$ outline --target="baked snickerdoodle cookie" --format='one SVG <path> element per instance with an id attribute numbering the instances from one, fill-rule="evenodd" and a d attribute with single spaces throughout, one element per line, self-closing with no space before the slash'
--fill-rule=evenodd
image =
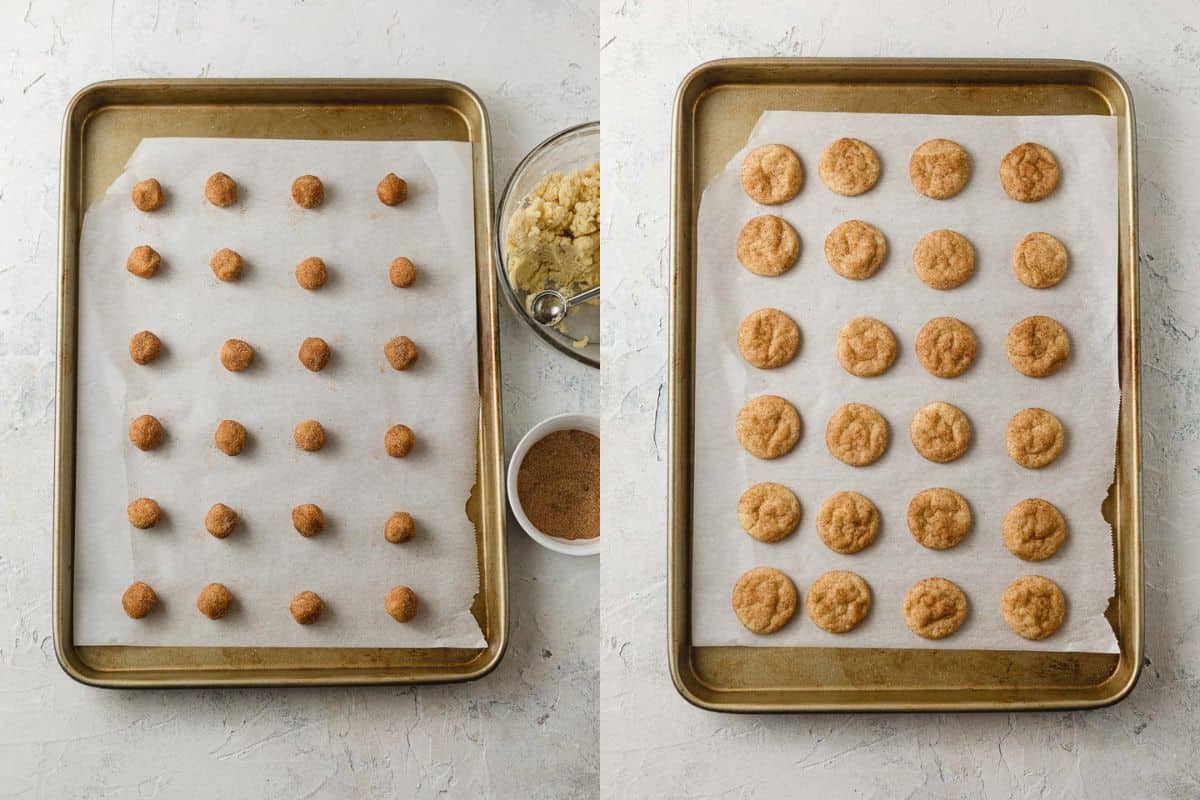
<path id="1" fill-rule="evenodd" d="M 307 452 L 315 452 L 320 450 L 326 445 L 326 433 L 321 423 L 313 419 L 308 419 L 300 422 L 294 427 L 294 442 L 298 448 Z"/>
<path id="2" fill-rule="evenodd" d="M 871 189 L 878 181 L 880 174 L 880 163 L 876 151 L 866 143 L 856 138 L 840 138 L 831 143 L 823 152 L 819 162 L 818 170 L 821 180 L 831 191 L 844 196 L 857 196 Z"/>
<path id="3" fill-rule="evenodd" d="M 859 467 L 871 464 L 880 458 L 887 449 L 890 435 L 889 426 L 885 418 L 872 407 L 857 403 L 848 403 L 836 410 L 828 422 L 825 437 L 827 447 L 831 455 L 846 464 Z"/>
<path id="4" fill-rule="evenodd" d="M 248 437 L 247 429 L 240 423 L 234 420 L 227 419 L 220 422 L 214 433 L 214 445 L 228 456 L 237 456 L 244 450 Z"/>
<path id="5" fill-rule="evenodd" d="M 1028 287 L 1037 289 L 1048 288 L 1057 284 L 1065 277 L 1069 264 L 1069 257 L 1066 248 L 1056 237 L 1044 232 L 1034 232 L 1027 235 L 1019 242 L 1012 255 L 1012 264 L 1014 272 L 1020 281 Z"/>
<path id="6" fill-rule="evenodd" d="M 909 165 L 909 177 L 914 188 L 923 195 L 938 200 L 947 199 L 959 193 L 968 183 L 971 173 L 971 161 L 967 151 L 955 142 L 945 139 L 931 139 L 919 145 L 912 154 Z"/>
<path id="7" fill-rule="evenodd" d="M 737 514 L 740 525 L 751 537 L 759 541 L 770 543 L 779 541 L 790 535 L 799 524 L 802 514 L 801 504 L 795 494 L 788 488 L 778 483 L 765 482 L 752 485 L 741 495 L 737 508 Z"/>
<path id="8" fill-rule="evenodd" d="M 877 508 L 868 498 L 856 492 L 840 491 L 826 499 L 819 510 L 816 522 L 816 528 L 819 536 L 826 546 L 837 553 L 850 554 L 859 552 L 874 542 L 880 529 L 881 519 Z"/>
<path id="9" fill-rule="evenodd" d="M 1048 148 L 1036 143 L 1024 143 L 1014 148 L 1005 155 L 1001 162 L 999 169 L 1000 180 L 1005 191 L 1012 199 L 1023 202 L 1035 202 L 1043 199 L 1053 192 L 1059 182 L 1061 173 L 1059 165 L 1054 155 Z"/>
<path id="10" fill-rule="evenodd" d="M 151 415 L 141 415 L 133 420 L 129 429 L 129 437 L 131 441 L 139 450 L 148 451 L 157 447 L 165 437 L 165 429 L 159 420 Z"/>
<path id="11" fill-rule="evenodd" d="M 1044 316 L 1031 316 L 1020 321 L 1009 330 L 1006 340 L 1006 354 L 1011 364 L 1016 370 L 1029 377 L 1047 377 L 1056 373 L 1066 364 L 1070 354 L 1070 338 L 1063 326 L 1054 319 Z"/>
<path id="12" fill-rule="evenodd" d="M 807 593 L 806 606 L 809 617 L 819 627 L 828 632 L 840 634 L 852 630 L 865 618 L 871 607 L 871 592 L 869 586 L 859 575 L 849 571 L 835 570 L 826 573 L 813 582 Z"/>
<path id="13" fill-rule="evenodd" d="M 1045 639 L 1058 630 L 1065 618 L 1066 602 L 1062 590 L 1052 581 L 1039 575 L 1025 575 L 1012 582 L 1006 589 L 1001 600 L 1001 610 L 1005 620 L 1011 629 L 1023 638 L 1035 641 Z"/>
<path id="14" fill-rule="evenodd" d="M 317 622 L 324 610 L 324 603 L 322 599 L 317 593 L 310 591 L 302 591 L 295 595 L 289 605 L 289 611 L 297 623 L 303 625 L 309 625 Z"/>
<path id="15" fill-rule="evenodd" d="M 387 541 L 394 544 L 406 542 L 414 536 L 416 531 L 415 522 L 412 516 L 407 512 L 394 512 L 385 523 L 384 536 Z"/>
<path id="16" fill-rule="evenodd" d="M 244 260 L 240 254 L 230 248 L 222 248 L 214 253 L 210 261 L 210 267 L 215 276 L 223 282 L 234 282 L 239 280 L 243 272 L 245 264 Z"/>
<path id="17" fill-rule="evenodd" d="M 161 255 L 153 248 L 147 245 L 142 245 L 134 248 L 127 257 L 126 268 L 129 273 L 141 278 L 152 278 L 159 269 L 162 263 Z"/>
<path id="18" fill-rule="evenodd" d="M 398 257 L 392 261 L 389 267 L 389 279 L 393 286 L 397 288 L 406 288 L 412 285 L 416 278 L 417 274 L 416 268 L 411 260 L 406 257 Z"/>
<path id="19" fill-rule="evenodd" d="M 939 487 L 923 490 L 913 497 L 908 507 L 907 516 L 908 525 L 913 538 L 925 548 L 943 550 L 958 546 L 974 526 L 972 512 L 965 498 L 955 490 Z"/>
<path id="20" fill-rule="evenodd" d="M 960 320 L 952 317 L 939 317 L 930 320 L 920 329 L 915 344 L 916 355 L 923 367 L 932 375 L 942 378 L 954 378 L 964 373 L 974 361 L 977 351 L 977 342 L 973 330 Z"/>
<path id="21" fill-rule="evenodd" d="M 393 173 L 389 173 L 378 183 L 376 192 L 377 197 L 382 204 L 389 206 L 395 206 L 405 202 L 408 197 L 408 185 L 406 181 Z"/>
<path id="22" fill-rule="evenodd" d="M 786 365 L 794 359 L 800 344 L 800 330 L 794 320 L 781 310 L 767 307 L 752 312 L 740 324 L 737 338 L 738 348 L 743 358 L 752 366 L 762 369 L 773 369 Z"/>
<path id="23" fill-rule="evenodd" d="M 158 209 L 164 204 L 165 198 L 162 186 L 156 178 L 149 178 L 138 182 L 131 189 L 131 199 L 135 207 L 144 212 L 150 212 Z"/>
<path id="24" fill-rule="evenodd" d="M 417 595 L 411 588 L 401 585 L 392 588 L 387 594 L 384 602 L 386 611 L 395 621 L 403 623 L 407 622 L 414 618 L 418 612 L 419 605 Z"/>
<path id="25" fill-rule="evenodd" d="M 203 588 L 198 597 L 196 605 L 198 610 L 209 619 L 216 620 L 225 616 L 231 608 L 233 601 L 233 595 L 227 587 L 220 583 L 210 583 Z"/>
<path id="26" fill-rule="evenodd" d="M 321 205 L 325 198 L 325 191 L 322 181 L 315 175 L 303 175 L 294 180 L 291 189 L 291 193 L 294 203 L 306 209 L 312 209 Z"/>
<path id="27" fill-rule="evenodd" d="M 799 257 L 800 249 L 800 238 L 794 228 L 785 220 L 780 217 L 768 214 L 754 217 L 745 224 L 739 235 L 736 248 L 736 255 L 740 263 L 748 270 L 758 275 L 769 277 L 779 276 L 790 269 Z"/>
<path id="28" fill-rule="evenodd" d="M 214 173 L 207 179 L 204 190 L 205 197 L 212 205 L 223 208 L 230 206 L 238 200 L 238 186 L 235 180 L 225 173 L 219 171 Z"/>
<path id="29" fill-rule="evenodd" d="M 389 456 L 396 458 L 402 458 L 408 455 L 415 445 L 415 434 L 407 425 L 397 424 L 390 427 L 385 434 L 385 449 Z"/>
<path id="30" fill-rule="evenodd" d="M 743 574 L 737 581 L 732 596 L 732 606 L 739 620 L 750 631 L 757 634 L 770 634 L 782 628 L 794 615 L 798 602 L 798 593 L 792 580 L 779 570 L 769 567 L 756 567 Z"/>
<path id="31" fill-rule="evenodd" d="M 324 286 L 328 279 L 328 272 L 325 262 L 320 257 L 308 257 L 299 262 L 295 270 L 295 276 L 298 284 L 303 288 L 310 291 L 314 291 Z"/>
<path id="32" fill-rule="evenodd" d="M 159 523 L 162 517 L 161 507 L 156 501 L 150 498 L 141 497 L 130 502 L 127 507 L 127 516 L 130 524 L 139 529 L 150 529 Z"/>
<path id="33" fill-rule="evenodd" d="M 902 606 L 906 624 L 911 631 L 925 639 L 938 640 L 948 637 L 959 629 L 967 617 L 969 606 L 966 596 L 955 583 L 941 577 L 930 577 L 917 582 L 907 592 Z"/>
<path id="34" fill-rule="evenodd" d="M 767 144 L 754 149 L 744 159 L 742 169 L 742 186 L 747 195 L 756 202 L 767 205 L 776 205 L 786 202 L 798 194 L 803 184 L 804 170 L 798 155 L 790 148 L 781 144 Z"/>
<path id="35" fill-rule="evenodd" d="M 131 359 L 139 365 L 146 365 L 156 360 L 161 355 L 163 347 L 161 339 L 155 334 L 147 330 L 143 330 L 133 335 L 128 346 Z"/>
<path id="36" fill-rule="evenodd" d="M 870 277 L 879 269 L 887 255 L 887 246 L 885 238 L 878 228 L 861 220 L 850 220 L 837 225 L 827 236 L 824 243 L 824 250 L 827 262 L 838 275 L 851 280 L 864 280 Z"/>
<path id="37" fill-rule="evenodd" d="M 385 355 L 392 368 L 398 371 L 406 370 L 418 360 L 419 354 L 415 344 L 408 336 L 398 336 L 388 341 L 384 348 Z"/>
<path id="38" fill-rule="evenodd" d="M 205 517 L 205 528 L 212 536 L 218 539 L 223 539 L 227 537 L 236 529 L 239 519 L 237 512 L 223 503 L 216 503 L 210 507 Z"/>
<path id="39" fill-rule="evenodd" d="M 784 456 L 792 450 L 799 439 L 802 429 L 802 422 L 799 414 L 793 405 L 784 398 L 773 395 L 762 395 L 749 400 L 739 412 L 736 422 L 736 434 L 741 445 L 750 453 L 760 459 L 769 460 Z"/>
<path id="40" fill-rule="evenodd" d="M 305 368 L 313 372 L 318 372 L 325 368 L 331 356 L 331 349 L 327 342 L 319 337 L 307 337 L 302 343 L 298 353 L 298 358 Z"/>
<path id="41" fill-rule="evenodd" d="M 136 581 L 129 586 L 122 595 L 122 607 L 127 616 L 133 619 L 141 619 L 148 615 L 157 605 L 158 597 L 154 590 L 147 584 L 141 581 Z"/>
<path id="42" fill-rule="evenodd" d="M 226 370 L 233 372 L 240 372 L 249 368 L 254 361 L 255 351 L 252 345 L 241 339 L 228 339 L 223 344 L 220 352 L 219 359 Z"/>
<path id="43" fill-rule="evenodd" d="M 1019 412 L 1011 419 L 1006 431 L 1006 449 L 1011 458 L 1020 465 L 1032 469 L 1042 468 L 1050 464 L 1058 458 L 1065 446 L 1065 432 L 1061 423 L 1055 415 L 1045 409 L 1037 408 L 1028 408 Z"/>
<path id="44" fill-rule="evenodd" d="M 951 404 L 939 400 L 921 407 L 913 416 L 909 430 L 912 443 L 917 452 L 925 458 L 938 463 L 945 463 L 957 460 L 967 449 L 973 437 L 969 420 L 962 410 Z"/>
<path id="45" fill-rule="evenodd" d="M 1066 520 L 1055 506 L 1043 499 L 1031 498 L 1016 503 L 1007 513 L 1002 524 L 1003 539 L 1006 547 L 1012 554 L 1026 561 L 1041 561 L 1051 557 L 1057 552 L 1066 539 L 1068 531 Z"/>
<path id="46" fill-rule="evenodd" d="M 929 233 L 918 242 L 913 254 L 914 270 L 921 281 L 930 287 L 941 290 L 953 289 L 965 283 L 974 272 L 976 259 L 974 247 L 968 239 L 958 232 L 946 228 Z"/>
<path id="47" fill-rule="evenodd" d="M 326 524 L 326 519 L 322 509 L 315 504 L 307 503 L 296 506 L 292 511 L 292 519 L 295 530 L 307 539 L 319 534 L 324 531 Z"/>
<path id="48" fill-rule="evenodd" d="M 860 317 L 848 321 L 839 331 L 836 338 L 837 355 L 842 367 L 851 374 L 860 377 L 872 377 L 880 375 L 889 369 L 894 362 L 897 355 L 897 344 L 894 334 L 888 326 L 879 320 L 869 317 Z"/>

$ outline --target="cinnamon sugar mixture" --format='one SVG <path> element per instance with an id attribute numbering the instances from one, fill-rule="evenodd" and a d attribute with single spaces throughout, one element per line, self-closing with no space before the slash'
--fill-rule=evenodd
<path id="1" fill-rule="evenodd" d="M 525 513 L 534 526 L 547 535 L 569 540 L 597 538 L 600 533 L 600 439 L 593 434 L 578 430 L 563 430 L 548 434 L 529 449 L 519 468 L 517 484 L 519 501 Z"/>

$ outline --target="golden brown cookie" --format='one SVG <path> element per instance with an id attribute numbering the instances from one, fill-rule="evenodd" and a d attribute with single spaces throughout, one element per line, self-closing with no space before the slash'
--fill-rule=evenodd
<path id="1" fill-rule="evenodd" d="M 331 349 L 326 341 L 318 337 L 308 337 L 302 343 L 298 353 L 299 360 L 307 369 L 313 372 L 320 372 L 327 364 L 331 355 Z"/>
<path id="2" fill-rule="evenodd" d="M 822 154 L 819 163 L 818 170 L 821 180 L 831 191 L 844 196 L 855 196 L 860 195 L 871 189 L 878 181 L 880 174 L 880 163 L 876 151 L 866 143 L 856 138 L 840 138 L 831 143 Z"/>
<path id="3" fill-rule="evenodd" d="M 921 144 L 914 151 L 910 159 L 909 170 L 910 181 L 916 190 L 923 195 L 938 200 L 947 199 L 959 193 L 968 183 L 971 173 L 971 160 L 968 152 L 955 142 L 945 139 L 932 139 Z"/>
<path id="4" fill-rule="evenodd" d="M 220 422 L 214 433 L 214 443 L 221 451 L 230 456 L 238 456 L 246 446 L 248 436 L 246 428 L 238 421 L 227 419 Z"/>
<path id="5" fill-rule="evenodd" d="M 871 464 L 880 458 L 887 449 L 890 435 L 889 426 L 885 418 L 872 407 L 857 403 L 850 403 L 842 406 L 832 415 L 827 425 L 825 441 L 831 455 L 849 465 L 859 467 Z"/>
<path id="6" fill-rule="evenodd" d="M 385 434 L 385 449 L 389 456 L 396 458 L 402 458 L 408 455 L 415 445 L 415 434 L 407 425 L 397 424 L 390 427 Z"/>
<path id="7" fill-rule="evenodd" d="M 1001 183 L 1005 191 L 1012 199 L 1024 202 L 1035 202 L 1043 199 L 1053 192 L 1059 182 L 1061 172 L 1059 165 L 1053 153 L 1044 146 L 1034 143 L 1024 143 L 1014 148 L 1005 155 L 1000 164 L 999 172 Z"/>
<path id="8" fill-rule="evenodd" d="M 384 536 L 387 541 L 394 544 L 406 542 L 414 536 L 416 530 L 414 518 L 407 512 L 395 512 L 389 518 L 385 524 Z"/>
<path id="9" fill-rule="evenodd" d="M 943 550 L 958 546 L 972 529 L 973 521 L 971 509 L 965 498 L 955 490 L 939 487 L 922 490 L 912 498 L 908 507 L 907 516 L 908 525 L 913 538 L 924 547 L 936 550 Z"/>
<path id="10" fill-rule="evenodd" d="M 295 276 L 299 285 L 306 290 L 314 291 L 324 286 L 328 279 L 328 272 L 325 262 L 320 257 L 308 257 L 299 262 L 295 270 Z"/>
<path id="11" fill-rule="evenodd" d="M 294 429 L 294 442 L 299 449 L 309 452 L 320 451 L 326 444 L 326 433 L 321 423 L 313 419 L 306 419 L 297 424 Z"/>
<path id="12" fill-rule="evenodd" d="M 198 597 L 196 605 L 198 610 L 205 616 L 212 620 L 220 619 L 228 613 L 233 601 L 233 595 L 227 587 L 219 583 L 210 583 L 204 587 Z"/>
<path id="13" fill-rule="evenodd" d="M 156 607 L 158 600 L 156 593 L 149 585 L 141 581 L 137 581 L 130 585 L 122 595 L 122 606 L 125 613 L 132 619 L 140 619 L 145 617 Z"/>
<path id="14" fill-rule="evenodd" d="M 786 202 L 798 194 L 803 184 L 804 170 L 798 155 L 790 148 L 781 144 L 767 144 L 754 149 L 744 159 L 742 169 L 742 185 L 747 195 L 758 204 L 774 205 Z"/>
<path id="15" fill-rule="evenodd" d="M 1011 419 L 1006 432 L 1006 448 L 1009 455 L 1018 464 L 1029 469 L 1037 469 L 1047 466 L 1058 458 L 1065 446 L 1065 432 L 1061 423 L 1055 415 L 1041 408 L 1026 408 L 1018 413 Z"/>
<path id="16" fill-rule="evenodd" d="M 737 508 L 738 520 L 744 530 L 755 540 L 770 543 L 779 541 L 790 535 L 800 522 L 802 511 L 799 500 L 791 490 L 779 483 L 763 482 L 751 486 L 741 495 Z"/>
<path id="17" fill-rule="evenodd" d="M 219 171 L 214 173 L 207 179 L 204 190 L 205 197 L 209 203 L 222 208 L 230 206 L 238 200 L 238 185 L 234 179 L 225 173 Z"/>
<path id="18" fill-rule="evenodd" d="M 156 360 L 161 355 L 163 346 L 161 339 L 149 330 L 144 330 L 132 335 L 129 345 L 130 358 L 139 365 L 146 365 Z"/>
<path id="19" fill-rule="evenodd" d="M 848 321 L 839 331 L 836 338 L 837 355 L 842 367 L 851 374 L 860 377 L 872 377 L 880 375 L 889 369 L 894 362 L 897 355 L 897 344 L 894 334 L 888 326 L 879 320 L 869 317 L 860 317 Z"/>
<path id="20" fill-rule="evenodd" d="M 406 181 L 393 173 L 388 173 L 377 185 L 377 197 L 382 204 L 389 206 L 394 206 L 405 202 L 408 197 L 408 186 Z"/>
<path id="21" fill-rule="evenodd" d="M 875 226 L 860 220 L 849 220 L 838 225 L 827 235 L 824 245 L 826 259 L 831 268 L 842 277 L 853 280 L 863 280 L 869 278 L 879 269 L 887 255 L 887 246 L 885 237 Z"/>
<path id="22" fill-rule="evenodd" d="M 148 451 L 157 447 L 165 437 L 165 429 L 157 418 L 151 415 L 141 415 L 133 420 L 129 429 L 129 436 L 131 441 L 139 450 Z"/>
<path id="23" fill-rule="evenodd" d="M 821 575 L 809 588 L 806 600 L 807 613 L 814 623 L 827 632 L 840 634 L 852 630 L 865 618 L 871 608 L 871 592 L 867 583 L 855 573 L 841 570 L 834 570 Z"/>
<path id="24" fill-rule="evenodd" d="M 1052 581 L 1039 575 L 1025 575 L 1012 582 L 1006 589 L 1001 600 L 1001 610 L 1005 620 L 1011 629 L 1023 638 L 1035 641 L 1045 639 L 1058 630 L 1065 618 L 1066 602 L 1062 590 Z"/>
<path id="25" fill-rule="evenodd" d="M 940 401 L 935 401 L 924 406 L 915 413 L 910 424 L 910 438 L 916 451 L 925 458 L 938 463 L 946 463 L 956 460 L 967 450 L 972 438 L 971 424 L 965 413 L 952 404 Z"/>
<path id="26" fill-rule="evenodd" d="M 305 209 L 312 209 L 321 205 L 325 198 L 325 190 L 322 182 L 318 177 L 311 175 L 303 175 L 294 180 L 291 189 L 292 197 L 295 203 Z"/>
<path id="27" fill-rule="evenodd" d="M 970 241 L 957 232 L 947 229 L 932 231 L 920 240 L 913 253 L 914 270 L 921 281 L 930 287 L 941 290 L 953 289 L 965 283 L 973 274 L 975 267 L 975 251 Z"/>
<path id="28" fill-rule="evenodd" d="M 826 546 L 837 553 L 850 554 L 859 552 L 874 542 L 880 529 L 881 519 L 876 506 L 866 497 L 856 492 L 840 491 L 825 500 L 820 509 L 816 521 L 816 528 L 819 536 Z"/>
<path id="29" fill-rule="evenodd" d="M 786 220 L 774 215 L 762 215 L 753 218 L 746 223 L 739 234 L 736 250 L 737 259 L 746 269 L 758 275 L 770 277 L 781 275 L 794 265 L 800 254 L 800 238 L 796 231 Z"/>
<path id="30" fill-rule="evenodd" d="M 141 278 L 149 278 L 155 275 L 162 263 L 162 259 L 159 253 L 148 245 L 142 245 L 134 248 L 127 257 L 126 268 L 129 273 Z"/>
<path id="31" fill-rule="evenodd" d="M 392 261 L 389 267 L 389 279 L 393 286 L 399 288 L 406 288 L 412 285 L 416 278 L 417 271 L 412 261 L 406 257 L 398 257 Z"/>
<path id="32" fill-rule="evenodd" d="M 738 413 L 736 424 L 737 439 L 747 451 L 760 459 L 769 460 L 781 457 L 790 452 L 798 441 L 802 430 L 801 418 L 794 406 L 784 398 L 772 395 L 762 395 L 749 400 Z"/>
<path id="33" fill-rule="evenodd" d="M 385 595 L 385 609 L 392 618 L 398 622 L 404 623 L 409 621 L 415 617 L 418 611 L 418 597 L 412 589 L 406 586 L 395 586 Z"/>
<path id="34" fill-rule="evenodd" d="M 165 199 L 162 187 L 158 180 L 154 178 L 149 178 L 136 183 L 131 190 L 131 199 L 135 207 L 144 212 L 150 212 L 156 210 L 162 206 Z"/>
<path id="35" fill-rule="evenodd" d="M 227 537 L 236 529 L 239 517 L 236 511 L 223 503 L 216 503 L 210 507 L 205 517 L 205 528 L 212 536 L 218 539 L 223 539 Z"/>
<path id="36" fill-rule="evenodd" d="M 215 276 L 223 282 L 234 282 L 239 280 L 244 269 L 244 260 L 240 254 L 230 248 L 222 248 L 215 252 L 210 261 L 210 267 Z"/>
<path id="37" fill-rule="evenodd" d="M 1070 338 L 1062 325 L 1052 318 L 1044 316 L 1031 316 L 1020 321 L 1009 330 L 1006 341 L 1006 353 L 1009 361 L 1016 370 L 1029 377 L 1047 377 L 1056 373 L 1066 364 L 1070 354 Z"/>
<path id="38" fill-rule="evenodd" d="M 139 529 L 149 529 L 158 524 L 162 517 L 161 508 L 157 502 L 150 498 L 141 497 L 130 502 L 127 507 L 127 516 L 130 524 Z"/>
<path id="39" fill-rule="evenodd" d="M 912 632 L 926 639 L 937 640 L 948 637 L 959 629 L 967 617 L 969 606 L 965 595 L 955 583 L 941 577 L 930 577 L 917 582 L 907 592 L 902 606 L 906 624 Z"/>
<path id="40" fill-rule="evenodd" d="M 1069 266 L 1069 257 L 1065 246 L 1051 234 L 1043 232 L 1035 232 L 1027 235 L 1019 242 L 1012 255 L 1012 264 L 1014 272 L 1020 281 L 1028 287 L 1039 289 L 1052 287 L 1063 279 Z"/>
<path id="41" fill-rule="evenodd" d="M 737 581 L 732 596 L 732 606 L 739 620 L 750 631 L 757 634 L 770 634 L 782 628 L 794 615 L 798 602 L 798 595 L 794 584 L 790 578 L 779 570 L 769 567 L 756 567 L 743 574 Z"/>
<path id="42" fill-rule="evenodd" d="M 942 378 L 954 378 L 965 372 L 974 361 L 977 351 L 977 341 L 972 329 L 960 320 L 952 317 L 938 317 L 928 321 L 921 329 L 916 339 L 915 350 L 919 361 L 930 374 Z"/>
<path id="43" fill-rule="evenodd" d="M 294 596 L 289 605 L 289 610 L 294 619 L 298 624 L 307 625 L 316 623 L 324 610 L 324 604 L 322 598 L 313 591 L 302 591 Z"/>
<path id="44" fill-rule="evenodd" d="M 246 370 L 252 365 L 255 354 L 253 346 L 243 340 L 237 339 L 228 339 L 223 343 L 219 357 L 222 364 L 229 372 L 240 372 Z"/>
<path id="45" fill-rule="evenodd" d="M 388 341 L 384 348 L 385 355 L 392 368 L 398 371 L 406 370 L 418 360 L 419 354 L 415 344 L 408 336 L 398 336 Z"/>
<path id="46" fill-rule="evenodd" d="M 324 531 L 326 523 L 325 515 L 320 507 L 311 503 L 304 503 L 293 508 L 292 515 L 293 525 L 297 532 L 306 538 L 310 538 L 319 534 Z"/>
<path id="47" fill-rule="evenodd" d="M 1060 511 L 1052 504 L 1042 499 L 1030 498 L 1015 504 L 1007 513 L 1002 524 L 1003 539 L 1006 547 L 1012 554 L 1026 561 L 1042 561 L 1054 555 L 1065 541 L 1068 533 L 1067 523 Z"/>
<path id="48" fill-rule="evenodd" d="M 794 359 L 800 344 L 800 331 L 794 320 L 780 309 L 767 307 L 753 312 L 744 319 L 739 327 L 737 342 L 742 357 L 752 366 L 762 369 L 773 369 L 786 365 Z"/>

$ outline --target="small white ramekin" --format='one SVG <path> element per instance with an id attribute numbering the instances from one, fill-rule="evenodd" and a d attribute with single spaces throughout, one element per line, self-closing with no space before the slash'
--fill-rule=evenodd
<path id="1" fill-rule="evenodd" d="M 595 417 L 582 414 L 567 413 L 548 418 L 532 427 L 520 440 L 510 460 L 507 477 L 507 492 L 510 506 L 517 520 L 527 535 L 539 544 L 555 552 L 578 556 L 598 555 L 600 551 L 600 538 L 572 540 L 562 539 L 544 534 L 531 523 L 521 505 L 518 493 L 518 473 L 524 458 L 531 446 L 553 432 L 564 430 L 581 430 L 600 437 L 599 420 Z"/>

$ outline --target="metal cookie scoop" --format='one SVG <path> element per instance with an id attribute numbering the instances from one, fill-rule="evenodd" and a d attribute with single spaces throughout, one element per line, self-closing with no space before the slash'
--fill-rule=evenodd
<path id="1" fill-rule="evenodd" d="M 530 304 L 531 317 L 541 325 L 548 326 L 556 325 L 564 319 L 570 308 L 598 296 L 601 287 L 597 286 L 568 298 L 556 289 L 546 289 L 536 294 Z"/>

